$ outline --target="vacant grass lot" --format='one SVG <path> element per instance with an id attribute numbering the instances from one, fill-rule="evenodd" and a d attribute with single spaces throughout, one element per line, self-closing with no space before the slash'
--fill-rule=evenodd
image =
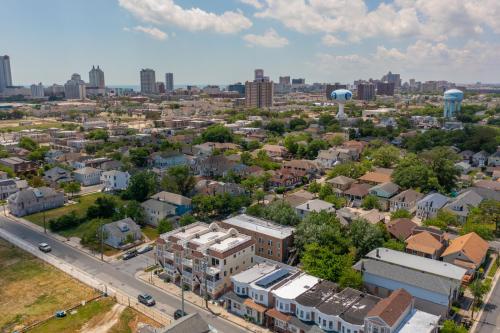
<path id="1" fill-rule="evenodd" d="M 68 308 L 97 295 L 96 291 L 80 283 L 64 273 L 23 251 L 0 239 L 0 315 L 0 332 L 11 332 L 53 315 L 55 311 Z"/>

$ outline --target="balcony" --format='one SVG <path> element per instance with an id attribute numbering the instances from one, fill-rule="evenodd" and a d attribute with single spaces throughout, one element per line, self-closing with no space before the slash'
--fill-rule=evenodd
<path id="1" fill-rule="evenodd" d="M 167 272 L 168 271 L 172 272 L 176 270 L 175 266 L 171 264 L 167 263 L 164 264 L 164 268 Z"/>
<path id="2" fill-rule="evenodd" d="M 164 258 L 172 260 L 174 260 L 174 253 L 168 251 L 164 251 L 163 254 Z"/>
<path id="3" fill-rule="evenodd" d="M 184 266 L 193 267 L 193 260 L 191 259 L 187 259 L 183 258 L 182 261 L 182 265 Z"/>
<path id="4" fill-rule="evenodd" d="M 223 279 L 218 279 L 220 280 L 214 281 L 207 280 L 206 283 L 208 288 L 212 288 L 214 289 L 218 287 L 223 283 Z"/>
<path id="5" fill-rule="evenodd" d="M 193 274 L 194 273 L 190 272 L 183 270 L 182 273 L 183 278 L 190 279 L 192 279 L 193 275 Z"/>

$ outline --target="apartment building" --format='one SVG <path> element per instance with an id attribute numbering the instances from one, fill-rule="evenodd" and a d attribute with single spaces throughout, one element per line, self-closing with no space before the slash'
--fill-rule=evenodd
<path id="1" fill-rule="evenodd" d="M 245 270 L 254 264 L 255 243 L 251 236 L 239 233 L 235 228 L 225 229 L 214 223 L 209 225 L 201 222 L 197 222 L 161 235 L 157 241 L 157 257 L 165 271 L 165 275 L 172 281 L 179 285 L 187 286 L 190 290 L 201 295 L 205 295 L 206 291 L 211 298 L 219 298 L 231 285 L 230 277 Z"/>
<path id="2" fill-rule="evenodd" d="M 283 226 L 269 221 L 244 214 L 241 214 L 225 220 L 220 223 L 223 228 L 234 228 L 242 233 L 252 237 L 255 242 L 255 254 L 265 258 L 281 262 L 286 262 L 290 255 L 290 249 L 293 243 L 293 236 L 295 229 L 291 227 Z"/>

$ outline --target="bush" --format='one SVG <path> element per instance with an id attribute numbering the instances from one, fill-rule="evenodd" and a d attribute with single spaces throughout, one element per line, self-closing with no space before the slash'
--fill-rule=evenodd
<path id="1" fill-rule="evenodd" d="M 56 219 L 50 220 L 49 223 L 49 229 L 52 231 L 58 231 L 65 230 L 76 227 L 84 222 L 85 222 L 85 220 L 77 216 L 75 212 L 70 213 L 62 216 Z"/>

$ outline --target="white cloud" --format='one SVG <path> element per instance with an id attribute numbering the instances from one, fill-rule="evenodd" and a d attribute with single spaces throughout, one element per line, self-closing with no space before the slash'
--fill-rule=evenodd
<path id="1" fill-rule="evenodd" d="M 386 37 L 395 38 L 414 37 L 434 41 L 443 41 L 450 37 L 475 36 L 482 33 L 488 28 L 496 33 L 500 33 L 500 1 L 496 0 L 397 0 L 382 2 L 375 8 L 369 9 L 367 5 L 368 0 L 265 0 L 264 6 L 254 15 L 257 17 L 278 20 L 287 27 L 302 33 L 324 33 L 334 35 L 340 32 L 345 33 L 349 41 L 359 41 L 367 38 L 378 37 Z"/>
<path id="2" fill-rule="evenodd" d="M 263 35 L 248 34 L 243 37 L 244 40 L 249 43 L 249 46 L 259 46 L 269 48 L 280 48 L 285 46 L 289 44 L 288 39 L 279 35 L 275 30 L 271 28 L 271 29 L 267 30 Z"/>
<path id="3" fill-rule="evenodd" d="M 238 0 L 242 3 L 253 7 L 257 9 L 261 9 L 263 6 L 263 4 L 258 0 Z"/>
<path id="4" fill-rule="evenodd" d="M 343 45 L 346 43 L 342 40 L 341 40 L 335 36 L 330 34 L 328 34 L 322 37 L 322 43 L 327 46 L 342 45 Z"/>
<path id="5" fill-rule="evenodd" d="M 146 34 L 155 39 L 160 40 L 164 40 L 168 38 L 168 34 L 164 32 L 157 28 L 153 27 L 146 27 L 138 25 L 132 28 L 128 28 L 128 27 L 123 28 L 124 31 L 132 31 L 141 32 Z"/>
<path id="6" fill-rule="evenodd" d="M 119 0 L 120 6 L 127 10 L 142 21 L 159 25 L 166 24 L 174 25 L 190 31 L 211 31 L 226 34 L 236 33 L 251 27 L 253 23 L 240 11 L 227 11 L 221 14 L 212 13 L 195 7 L 187 9 L 175 4 L 173 0 Z"/>

